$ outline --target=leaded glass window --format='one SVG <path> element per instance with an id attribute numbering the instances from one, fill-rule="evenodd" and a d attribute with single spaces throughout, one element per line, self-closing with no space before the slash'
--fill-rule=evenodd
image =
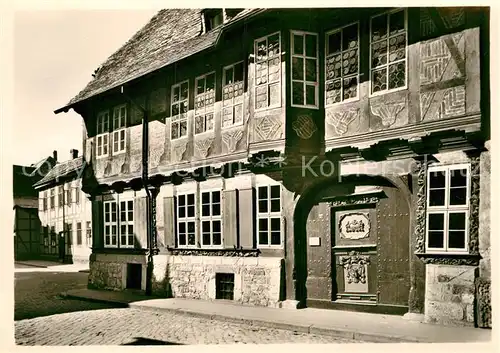
<path id="1" fill-rule="evenodd" d="M 180 138 L 187 136 L 187 120 L 189 91 L 189 85 L 188 81 L 184 81 L 184 82 L 177 84 L 172 87 L 171 112 L 171 138 L 172 140 Z"/>
<path id="2" fill-rule="evenodd" d="M 281 61 L 280 32 L 255 40 L 254 46 L 255 58 L 255 107 L 257 110 L 272 107 L 277 107 L 281 105 Z"/>
<path id="3" fill-rule="evenodd" d="M 318 88 L 319 84 L 318 65 L 318 34 L 305 32 L 291 31 L 292 59 L 291 73 L 292 77 L 292 106 L 313 107 L 318 107 Z"/>
<path id="4" fill-rule="evenodd" d="M 330 105 L 358 98 L 359 72 L 359 23 L 355 23 L 326 34 L 325 82 L 325 104 Z"/>
<path id="5" fill-rule="evenodd" d="M 371 60 L 370 65 L 371 92 L 372 94 L 400 88 L 406 86 L 407 31 L 406 10 L 402 9 L 394 12 L 386 13 L 376 16 L 371 19 L 371 30 L 370 34 L 371 46 Z"/>
<path id="6" fill-rule="evenodd" d="M 195 134 L 199 134 L 204 132 L 214 130 L 214 115 L 215 93 L 215 73 L 213 72 L 208 74 L 201 76 L 196 79 L 195 111 Z"/>
<path id="7" fill-rule="evenodd" d="M 222 127 L 227 127 L 241 124 L 243 121 L 243 107 L 244 77 L 244 62 L 240 62 L 224 68 L 223 73 L 223 93 L 222 98 L 223 104 Z"/>

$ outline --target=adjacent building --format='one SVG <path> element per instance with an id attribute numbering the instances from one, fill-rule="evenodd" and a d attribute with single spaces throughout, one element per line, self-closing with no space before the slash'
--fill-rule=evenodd
<path id="1" fill-rule="evenodd" d="M 487 8 L 449 8 L 215 9 L 164 9 L 97 69 L 88 85 L 57 113 L 73 109 L 82 116 L 85 125 L 83 187 L 92 200 L 92 253 L 90 259 L 89 285 L 94 288 L 117 289 L 133 288 L 166 296 L 206 299 L 231 299 L 238 303 L 277 307 L 316 307 L 398 314 L 438 323 L 487 327 L 491 325 L 489 218 L 489 16 Z"/>
<path id="2" fill-rule="evenodd" d="M 55 164 L 34 186 L 37 192 L 37 198 L 38 216 L 41 223 L 39 248 L 41 258 L 72 263 L 88 263 L 92 244 L 92 228 L 91 203 L 81 189 L 81 180 L 85 162 L 82 156 L 78 156 L 78 151 L 74 149 L 70 151 L 71 159 Z"/>
<path id="3" fill-rule="evenodd" d="M 38 215 L 38 192 L 34 189 L 33 184 L 40 180 L 50 170 L 57 160 L 57 156 L 54 152 L 54 156 L 50 156 L 36 163 L 29 166 L 13 165 L 13 200 L 14 222 L 14 260 L 24 260 L 37 258 L 40 253 L 40 221 Z"/>

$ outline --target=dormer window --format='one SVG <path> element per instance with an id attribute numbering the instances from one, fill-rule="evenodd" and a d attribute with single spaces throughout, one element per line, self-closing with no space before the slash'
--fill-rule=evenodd
<path id="1" fill-rule="evenodd" d="M 205 32 L 208 32 L 224 23 L 224 14 L 223 9 L 206 9 L 203 14 L 204 18 L 205 30 Z"/>

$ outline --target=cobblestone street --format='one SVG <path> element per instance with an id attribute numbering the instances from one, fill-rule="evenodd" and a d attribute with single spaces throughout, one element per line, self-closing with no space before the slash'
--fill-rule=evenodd
<path id="1" fill-rule="evenodd" d="M 88 275 L 87 273 L 73 272 L 75 273 L 47 272 L 43 272 L 35 270 L 28 272 L 19 272 L 15 273 L 15 320 L 18 320 L 69 312 L 87 310 L 101 309 L 113 307 L 112 305 L 107 304 L 67 299 L 62 299 L 59 295 L 63 292 L 71 289 L 86 288 Z"/>
<path id="2" fill-rule="evenodd" d="M 356 341 L 340 338 L 298 333 L 291 331 L 224 322 L 193 317 L 167 312 L 158 312 L 133 309 L 104 309 L 91 311 L 69 313 L 19 321 L 15 322 L 15 333 L 16 343 L 20 345 L 125 345 L 188 344 L 222 344 L 245 343 L 255 344 L 274 343 L 352 343 Z"/>

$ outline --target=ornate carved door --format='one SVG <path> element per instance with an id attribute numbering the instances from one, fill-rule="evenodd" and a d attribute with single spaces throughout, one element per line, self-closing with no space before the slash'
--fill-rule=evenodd
<path id="1" fill-rule="evenodd" d="M 409 215 L 408 206 L 397 189 L 387 188 L 384 192 L 367 196 L 354 196 L 348 199 L 333 201 L 331 210 L 332 214 L 332 260 L 333 302 L 347 309 L 392 313 L 403 313 L 407 311 L 409 288 Z"/>

